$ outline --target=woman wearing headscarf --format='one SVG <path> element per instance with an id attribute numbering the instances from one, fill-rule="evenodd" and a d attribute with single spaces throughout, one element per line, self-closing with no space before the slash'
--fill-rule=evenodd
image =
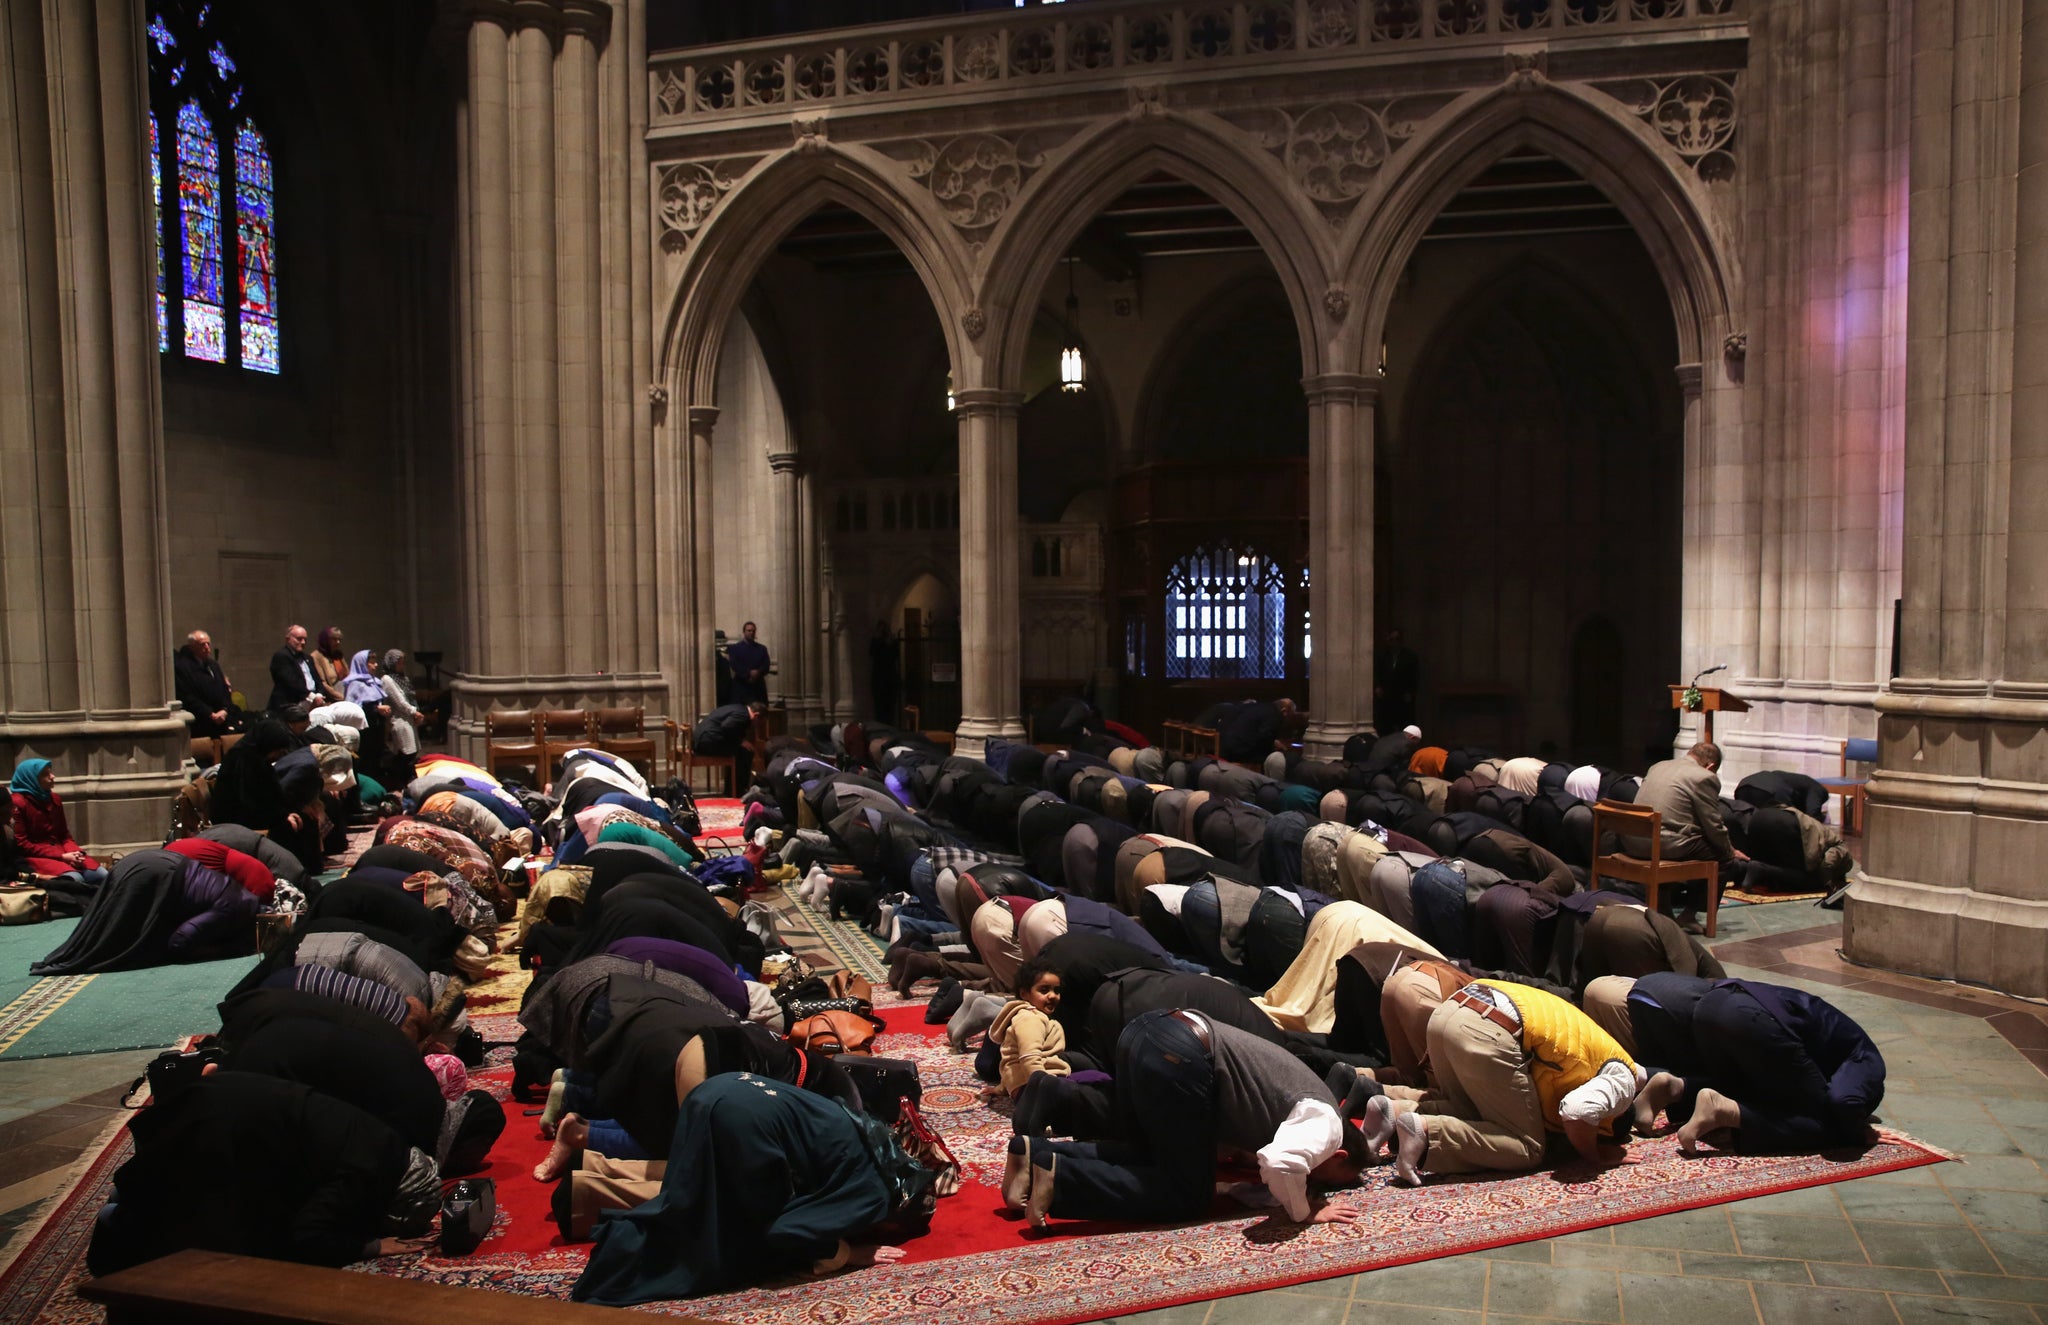
<path id="1" fill-rule="evenodd" d="M 398 649 L 390 649 L 383 656 L 380 683 L 391 718 L 388 745 L 394 756 L 410 770 L 419 752 L 419 727 L 423 716 L 416 706 L 416 698 L 405 672 L 405 652 Z"/>
<path id="2" fill-rule="evenodd" d="M 9 790 L 14 822 L 15 849 L 38 875 L 53 877 L 68 873 L 78 873 L 85 889 L 95 888 L 106 880 L 108 872 L 73 839 L 60 797 L 55 790 L 55 775 L 48 759 L 21 760 L 13 774 Z"/>
<path id="3" fill-rule="evenodd" d="M 310 660 L 313 666 L 319 694 L 325 695 L 325 702 L 338 702 L 346 698 L 342 679 L 347 669 L 342 650 L 343 634 L 339 626 L 330 626 L 320 632 Z"/>

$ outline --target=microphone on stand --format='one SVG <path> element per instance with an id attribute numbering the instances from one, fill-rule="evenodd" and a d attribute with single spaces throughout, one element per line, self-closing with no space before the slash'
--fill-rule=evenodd
<path id="1" fill-rule="evenodd" d="M 1692 687 L 1697 687 L 1701 678 L 1727 669 L 1727 664 L 1719 664 L 1702 670 L 1696 674 L 1691 683 Z"/>

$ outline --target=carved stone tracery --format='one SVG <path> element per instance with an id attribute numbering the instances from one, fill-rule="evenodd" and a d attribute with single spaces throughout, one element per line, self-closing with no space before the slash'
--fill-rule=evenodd
<path id="1" fill-rule="evenodd" d="M 883 145 L 882 150 L 904 164 L 911 177 L 924 183 L 948 220 L 976 247 L 1014 204 L 1030 175 L 1045 164 L 1047 151 L 1067 136 L 1066 131 L 1028 133 L 1013 139 L 990 133 L 969 133 L 936 144 L 926 139 Z"/>
<path id="2" fill-rule="evenodd" d="M 1667 143 L 1704 180 L 1713 184 L 1733 179 L 1739 112 L 1734 75 L 1692 74 L 1663 83 L 1647 80 L 1599 85 L 1599 90 L 1621 102 L 1630 112 L 1651 125 Z"/>
<path id="3" fill-rule="evenodd" d="M 654 191 L 656 218 L 660 231 L 660 242 L 664 250 L 675 254 L 688 248 L 726 193 L 731 190 L 750 162 L 719 161 L 679 163 L 658 167 Z"/>
<path id="4" fill-rule="evenodd" d="M 1318 205 L 1331 222 L 1338 223 L 1374 185 L 1388 160 L 1437 106 L 1423 99 L 1374 104 L 1328 103 L 1290 111 L 1278 109 L 1253 111 L 1229 117 L 1260 146 L 1280 158 L 1294 184 Z"/>

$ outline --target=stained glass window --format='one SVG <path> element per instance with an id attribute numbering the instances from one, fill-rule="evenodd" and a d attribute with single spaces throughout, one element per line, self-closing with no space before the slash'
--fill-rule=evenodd
<path id="1" fill-rule="evenodd" d="M 1166 674 L 1170 679 L 1232 678 L 1281 679 L 1287 676 L 1288 636 L 1285 577 L 1278 563 L 1254 549 L 1212 544 L 1176 561 L 1168 577 L 1165 618 L 1167 651 Z"/>
<path id="2" fill-rule="evenodd" d="M 155 221 L 156 310 L 159 352 L 168 352 L 169 340 L 163 238 L 161 216 L 157 215 Z M 162 194 L 161 153 L 157 118 L 153 112 L 149 117 L 149 144 L 152 178 L 152 212 L 156 214 Z"/>
<path id="3" fill-rule="evenodd" d="M 190 0 L 154 0 L 147 30 L 152 78 L 151 161 L 157 204 L 157 281 L 159 349 L 168 354 L 175 343 L 186 357 L 272 374 L 281 371 L 275 164 L 259 115 L 242 111 L 247 93 L 235 58 L 231 18 L 226 11 Z"/>
<path id="4" fill-rule="evenodd" d="M 242 367 L 273 373 L 278 372 L 277 329 L 274 306 L 274 199 L 270 158 L 261 135 L 246 122 L 237 131 L 236 143 L 238 252 Z"/>

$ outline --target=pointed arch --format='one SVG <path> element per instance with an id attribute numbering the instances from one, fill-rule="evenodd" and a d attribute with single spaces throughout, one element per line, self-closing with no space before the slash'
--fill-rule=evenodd
<path id="1" fill-rule="evenodd" d="M 920 197 L 894 176 L 883 157 L 869 149 L 828 145 L 815 149 L 786 151 L 759 164 L 739 181 L 703 225 L 691 247 L 666 318 L 660 361 L 660 379 L 674 384 L 686 404 L 714 404 L 719 356 L 726 325 L 762 264 L 789 231 L 817 208 L 831 202 L 852 209 L 877 226 L 908 260 L 926 289 L 953 360 L 959 362 L 960 315 L 972 302 L 963 252 L 947 234 L 928 196 Z"/>
<path id="2" fill-rule="evenodd" d="M 1664 281 L 1678 331 L 1680 362 L 1699 363 L 1710 355 L 1712 329 L 1728 325 L 1735 274 L 1711 218 L 1702 187 L 1680 160 L 1651 138 L 1648 129 L 1601 104 L 1600 94 L 1546 82 L 1532 89 L 1503 85 L 1457 102 L 1397 157 L 1379 194 L 1361 207 L 1344 237 L 1343 285 L 1365 293 L 1365 308 L 1332 348 L 1340 370 L 1372 372 L 1396 282 L 1425 232 L 1456 193 L 1491 164 L 1519 148 L 1535 148 L 1558 158 L 1600 189 L 1629 220 Z"/>
<path id="3" fill-rule="evenodd" d="M 1221 283 L 1207 294 L 1201 304 L 1185 313 L 1158 341 L 1159 349 L 1143 378 L 1135 405 L 1129 435 L 1122 440 L 1121 454 L 1134 463 L 1143 463 L 1161 434 L 1168 415 L 1169 389 L 1189 367 L 1190 359 L 1209 337 L 1259 305 L 1272 291 L 1266 273 L 1252 271 Z"/>
<path id="4" fill-rule="evenodd" d="M 1089 131 L 1037 177 L 992 236 L 982 281 L 983 306 L 990 326 L 981 353 L 988 384 L 1012 387 L 1021 380 L 1023 355 L 1038 298 L 1058 261 L 1086 225 L 1125 190 L 1154 172 L 1164 172 L 1204 190 L 1251 231 L 1280 280 L 1298 324 L 1305 373 L 1321 371 L 1317 311 L 1329 277 L 1331 251 L 1296 191 L 1269 158 L 1237 140 L 1231 130 L 1203 117 L 1168 114 L 1120 118 Z"/>

